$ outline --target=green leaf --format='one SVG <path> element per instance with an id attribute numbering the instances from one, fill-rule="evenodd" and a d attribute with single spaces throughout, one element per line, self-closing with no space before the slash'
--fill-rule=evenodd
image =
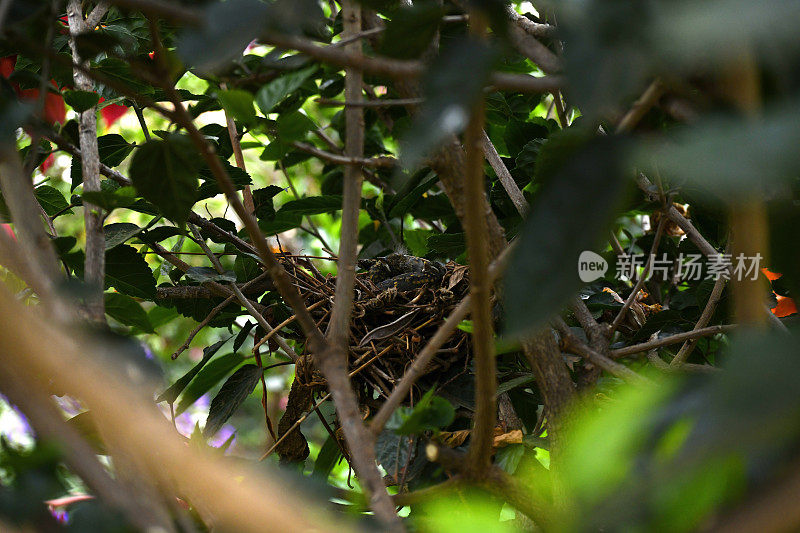
<path id="1" fill-rule="evenodd" d="M 96 93 L 92 91 L 74 90 L 64 90 L 63 95 L 64 101 L 78 113 L 81 113 L 90 109 L 98 104 L 100 96 Z"/>
<path id="2" fill-rule="evenodd" d="M 180 225 L 185 223 L 198 195 L 197 191 L 198 187 L 197 173 L 200 167 L 200 157 L 189 138 L 178 134 L 169 134 L 162 140 L 151 140 L 138 149 L 131 162 L 130 175 L 134 185 L 142 196 L 157 206 L 166 217 Z"/>
<path id="3" fill-rule="evenodd" d="M 41 185 L 35 189 L 35 196 L 37 200 L 48 215 L 52 216 L 62 211 L 62 214 L 73 213 L 72 209 L 67 209 L 70 205 L 59 190 L 54 187 L 47 185 Z"/>
<path id="4" fill-rule="evenodd" d="M 449 136 L 460 133 L 467 125 L 473 104 L 479 97 L 488 77 L 494 54 L 485 43 L 469 38 L 465 38 L 453 44 L 442 53 L 428 70 L 423 89 L 425 101 L 412 126 L 403 136 L 401 158 L 404 168 L 415 168 L 424 157 L 432 151 Z"/>
<path id="5" fill-rule="evenodd" d="M 236 277 L 235 273 L 231 271 L 227 271 L 221 274 L 217 272 L 214 268 L 208 267 L 191 267 L 185 273 L 186 277 L 194 281 L 201 283 L 212 281 L 219 282 L 236 282 Z"/>
<path id="6" fill-rule="evenodd" d="M 139 233 L 142 229 L 135 224 L 129 223 L 114 223 L 105 225 L 103 229 L 105 238 L 105 246 L 106 250 L 110 249 L 123 243 Z"/>
<path id="7" fill-rule="evenodd" d="M 128 245 L 119 245 L 105 251 L 106 269 L 105 283 L 107 287 L 113 287 L 120 292 L 136 297 L 153 300 L 156 294 L 155 280 L 150 269 L 142 255 L 138 253 L 136 249 Z"/>
<path id="8" fill-rule="evenodd" d="M 263 114 L 266 115 L 272 112 L 273 108 L 288 96 L 302 86 L 309 77 L 314 73 L 317 68 L 315 65 L 298 71 L 287 73 L 261 87 L 256 96 L 256 103 Z"/>
<path id="9" fill-rule="evenodd" d="M 455 409 L 448 401 L 443 398 L 433 395 L 433 388 L 427 392 L 413 408 L 404 406 L 397 409 L 388 422 L 386 427 L 401 435 L 416 434 L 430 430 L 439 430 L 449 425 L 455 419 Z"/>
<path id="10" fill-rule="evenodd" d="M 465 234 L 463 233 L 445 234 L 431 234 L 427 240 L 427 246 L 430 253 L 437 257 L 441 257 L 454 258 L 459 256 L 464 253 L 466 249 Z"/>
<path id="11" fill-rule="evenodd" d="M 234 352 L 238 351 L 247 339 L 251 330 L 256 326 L 256 322 L 248 321 L 242 328 L 239 333 L 236 337 L 233 344 L 233 348 Z"/>
<path id="12" fill-rule="evenodd" d="M 211 403 L 207 420 L 203 432 L 204 437 L 208 438 L 216 433 L 254 390 L 263 372 L 262 368 L 252 363 L 241 367 L 234 374 L 229 377 Z"/>
<path id="13" fill-rule="evenodd" d="M 125 325 L 134 326 L 143 331 L 149 333 L 154 333 L 154 329 L 149 320 L 147 314 L 138 302 L 126 295 L 117 293 L 105 293 L 105 312 L 110 316 L 119 322 Z"/>
<path id="14" fill-rule="evenodd" d="M 207 347 L 203 351 L 203 355 L 200 361 L 190 370 L 169 387 L 160 395 L 156 399 L 156 403 L 164 401 L 172 404 L 189 384 L 200 372 L 213 356 L 231 337 L 228 337 L 213 344 Z"/>
<path id="15" fill-rule="evenodd" d="M 81 197 L 84 202 L 92 204 L 102 208 L 109 212 L 117 208 L 128 208 L 136 202 L 136 190 L 132 187 L 123 187 L 115 191 L 87 191 L 82 193 Z"/>
<path id="16" fill-rule="evenodd" d="M 244 360 L 243 356 L 237 353 L 228 353 L 210 362 L 197 373 L 195 378 L 191 382 L 185 389 L 176 408 L 176 415 L 183 412 L 203 395 L 218 383 L 235 368 L 241 364 Z"/>
<path id="17" fill-rule="evenodd" d="M 223 107 L 231 117 L 244 124 L 250 124 L 254 123 L 256 119 L 253 96 L 250 92 L 236 89 L 230 90 L 223 90 L 218 93 L 218 97 Z"/>
<path id="18" fill-rule="evenodd" d="M 664 141 L 657 143 L 643 143 L 634 159 L 637 166 L 658 168 L 659 172 L 680 182 L 692 182 L 702 187 L 704 193 L 728 199 L 737 198 L 749 199 L 751 195 L 758 194 L 773 197 L 787 196 L 786 191 L 796 180 L 800 167 L 795 151 L 800 142 L 800 124 L 796 119 L 800 110 L 800 100 L 775 109 L 756 119 L 749 117 L 717 117 L 693 124 L 691 129 L 683 128 Z"/>
<path id="19" fill-rule="evenodd" d="M 203 11 L 203 22 L 199 25 L 187 26 L 178 39 L 177 50 L 180 57 L 185 63 L 202 71 L 214 71 L 237 57 L 241 58 L 242 53 L 248 44 L 262 31 L 268 21 L 269 5 L 257 0 L 230 0 L 226 2 L 214 2 L 206 5 Z"/>
<path id="20" fill-rule="evenodd" d="M 506 326 L 508 335 L 515 337 L 536 329 L 545 323 L 582 285 L 578 274 L 578 259 L 581 252 L 593 249 L 613 218 L 615 207 L 620 203 L 626 179 L 617 167 L 616 154 L 619 140 L 611 138 L 597 138 L 577 154 L 539 194 L 521 233 L 518 246 L 512 255 L 505 280 Z"/>
<path id="21" fill-rule="evenodd" d="M 395 12 L 387 24 L 379 49 L 380 54 L 399 59 L 413 59 L 418 57 L 426 51 L 438 30 L 443 12 L 442 7 L 435 2 L 416 3 L 410 7 L 403 6 Z"/>
<path id="22" fill-rule="evenodd" d="M 234 271 L 237 281 L 242 283 L 250 280 L 258 276 L 261 272 L 257 262 L 251 257 L 241 255 L 236 257 L 234 264 Z"/>
<path id="23" fill-rule="evenodd" d="M 280 141 L 286 144 L 304 139 L 308 131 L 316 128 L 316 124 L 306 115 L 298 111 L 293 112 L 280 115 L 277 121 L 277 134 Z"/>
<path id="24" fill-rule="evenodd" d="M 286 203 L 279 209 L 278 214 L 283 215 L 294 214 L 304 216 L 335 212 L 341 209 L 342 205 L 342 197 L 338 195 L 332 195 L 330 196 L 321 196 L 309 197 L 291 201 Z"/>
<path id="25" fill-rule="evenodd" d="M 110 167 L 116 167 L 124 161 L 134 148 L 134 144 L 128 143 L 120 134 L 109 134 L 98 137 L 98 147 L 100 162 Z"/>
<path id="26" fill-rule="evenodd" d="M 319 479 L 326 480 L 337 463 L 342 454 L 338 443 L 330 434 L 325 441 L 317 456 L 313 469 L 312 476 Z"/>

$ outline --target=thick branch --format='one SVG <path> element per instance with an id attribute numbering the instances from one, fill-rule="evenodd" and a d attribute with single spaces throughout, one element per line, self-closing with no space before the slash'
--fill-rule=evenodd
<path id="1" fill-rule="evenodd" d="M 103 291 L 105 272 L 105 243 L 102 210 L 97 206 L 84 201 L 83 207 L 86 239 L 85 248 L 85 256 L 84 279 L 90 292 L 86 299 L 87 311 L 90 319 L 101 323 L 105 321 Z M 84 192 L 100 192 L 99 156 L 97 136 L 96 105 L 80 113 L 79 128 L 80 145 L 83 156 L 81 160 Z M 87 31 L 87 26 L 84 20 L 80 0 L 69 0 L 67 12 L 70 35 L 70 45 L 75 63 L 88 66 L 88 62 L 83 61 L 78 52 L 75 39 L 78 35 Z M 73 77 L 76 89 L 92 92 L 94 88 L 92 81 L 82 70 L 73 69 Z M 105 8 L 100 4 L 95 9 L 101 19 Z"/>
<path id="2" fill-rule="evenodd" d="M 465 216 L 464 223 L 470 267 L 470 294 L 472 298 L 472 320 L 473 324 L 472 343 L 475 365 L 475 396 L 476 408 L 469 450 L 469 474 L 479 478 L 490 468 L 493 432 L 496 420 L 496 392 L 497 384 L 490 296 L 491 285 L 488 279 L 488 249 L 485 244 L 488 239 L 486 219 L 483 210 L 485 200 L 483 164 L 483 142 L 484 104 L 481 98 L 474 106 L 465 136 L 466 154 L 465 197 Z M 473 12 L 471 16 L 471 30 L 482 37 L 485 33 L 486 27 L 484 18 Z"/>

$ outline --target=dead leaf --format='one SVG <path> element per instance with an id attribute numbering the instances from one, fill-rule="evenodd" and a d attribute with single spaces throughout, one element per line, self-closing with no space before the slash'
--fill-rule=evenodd
<path id="1" fill-rule="evenodd" d="M 523 441 L 523 435 L 522 430 L 517 429 L 506 433 L 500 434 L 502 435 L 495 436 L 493 443 L 493 448 L 499 448 L 504 447 L 511 444 L 521 444 Z"/>
<path id="2" fill-rule="evenodd" d="M 436 439 L 439 443 L 450 448 L 455 448 L 462 445 L 472 430 L 467 429 L 451 432 L 440 432 Z"/>

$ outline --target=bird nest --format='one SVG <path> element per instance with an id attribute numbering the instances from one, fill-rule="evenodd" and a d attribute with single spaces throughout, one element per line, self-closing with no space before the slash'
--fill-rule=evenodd
<path id="1" fill-rule="evenodd" d="M 348 369 L 365 416 L 375 412 L 385 400 L 428 341 L 463 297 L 469 292 L 468 268 L 452 262 L 444 264 L 403 254 L 392 254 L 383 258 L 360 261 L 355 283 L 353 308 L 349 332 Z M 320 330 L 326 333 L 332 310 L 337 277 L 321 274 L 307 258 L 284 258 L 284 265 Z M 467 370 L 471 352 L 469 334 L 457 329 L 438 350 L 417 383 L 423 390 L 436 383 L 441 386 Z M 323 394 L 327 387 L 324 378 L 306 355 L 296 364 L 296 378 L 288 399 L 287 410 L 279 425 L 279 436 L 310 408 L 313 397 Z M 295 439 L 293 452 L 291 442 L 278 451 L 280 456 L 299 459 L 308 454 L 304 439 Z"/>

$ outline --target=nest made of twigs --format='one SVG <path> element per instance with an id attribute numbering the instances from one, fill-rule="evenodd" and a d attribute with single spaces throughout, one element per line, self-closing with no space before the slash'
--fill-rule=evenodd
<path id="1" fill-rule="evenodd" d="M 443 266 L 441 279 L 407 290 L 380 290 L 367 272 L 357 272 L 356 277 L 353 314 L 350 325 L 349 346 L 349 368 L 361 404 L 370 410 L 376 409 L 389 394 L 430 338 L 469 290 L 467 267 L 451 262 Z M 281 260 L 321 331 L 326 332 L 331 314 L 336 283 L 336 276 L 321 274 L 308 259 L 300 257 L 285 257 Z M 455 364 L 466 371 L 471 352 L 468 333 L 457 329 L 438 350 L 435 356 L 427 366 L 422 381 L 443 383 L 437 378 L 453 369 Z M 324 379 L 312 366 L 298 365 L 297 380 L 324 390 Z"/>

